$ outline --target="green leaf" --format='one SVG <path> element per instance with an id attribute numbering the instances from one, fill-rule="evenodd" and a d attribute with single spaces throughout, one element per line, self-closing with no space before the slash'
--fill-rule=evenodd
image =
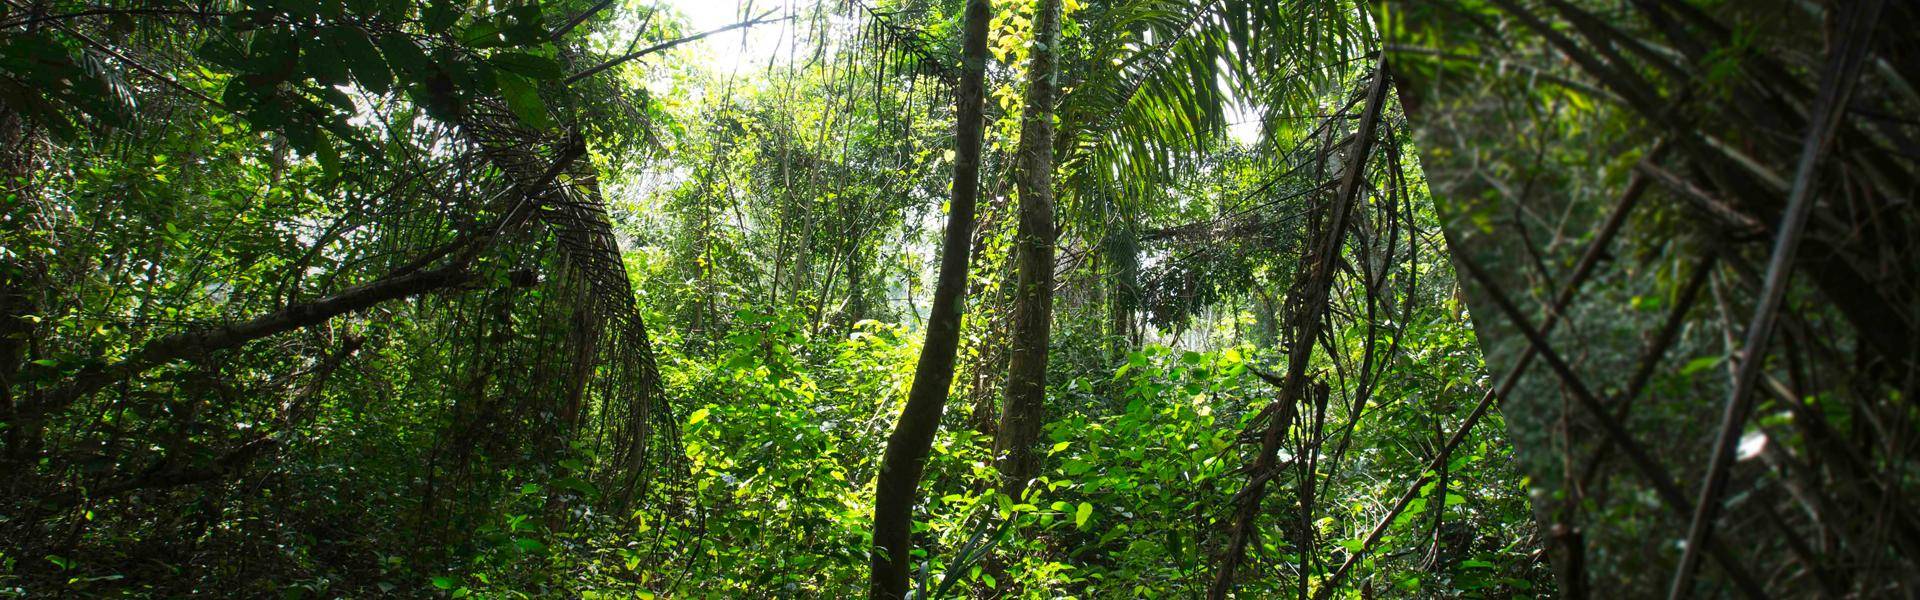
<path id="1" fill-rule="evenodd" d="M 546 129 L 552 125 L 552 121 L 535 85 L 524 77 L 500 70 L 496 75 L 501 94 L 507 102 L 509 108 L 524 124 L 537 129 Z"/>
<path id="2" fill-rule="evenodd" d="M 547 30 L 543 11 L 538 4 L 528 3 L 509 8 L 502 13 L 506 24 L 503 28 L 504 36 L 509 43 L 524 45 L 539 43 L 544 40 Z"/>
<path id="3" fill-rule="evenodd" d="M 307 91 L 317 96 L 328 104 L 347 114 L 353 114 L 358 111 L 350 96 L 330 86 L 319 86 L 317 87 L 309 87 Z M 321 107 L 315 106 L 316 111 Z"/>
<path id="4" fill-rule="evenodd" d="M 337 48 L 354 78 L 369 91 L 376 94 L 385 94 L 392 88 L 393 76 L 375 44 L 361 31 L 348 27 L 336 27 L 323 30 L 321 35 L 327 38 Z"/>
<path id="5" fill-rule="evenodd" d="M 592 497 L 597 494 L 597 490 L 589 483 L 576 477 L 566 477 L 553 482 L 555 487 L 576 492 L 585 497 Z"/>
<path id="6" fill-rule="evenodd" d="M 341 157 L 339 151 L 332 143 L 322 140 L 315 146 L 315 157 L 322 168 L 324 175 L 328 178 L 334 178 L 341 175 Z"/>
<path id="7" fill-rule="evenodd" d="M 329 40 L 321 38 L 320 43 L 309 44 L 304 47 L 302 64 L 307 74 L 316 81 L 327 86 L 342 85 L 349 82 L 350 69 L 338 47 Z"/>
<path id="8" fill-rule="evenodd" d="M 433 577 L 431 580 L 432 585 L 437 588 L 444 590 L 449 590 L 453 588 L 455 584 L 454 580 L 449 577 Z"/>
<path id="9" fill-rule="evenodd" d="M 501 69 L 536 79 L 557 79 L 565 74 L 563 67 L 552 59 L 519 52 L 500 52 L 489 58 L 487 62 Z"/>
<path id="10" fill-rule="evenodd" d="M 197 56 L 215 64 L 235 70 L 245 70 L 247 61 L 244 52 L 232 41 L 223 37 L 215 37 L 202 44 L 195 52 Z"/>
<path id="11" fill-rule="evenodd" d="M 396 74 L 402 74 L 415 81 L 423 80 L 431 67 L 428 58 L 415 42 L 410 37 L 400 34 L 393 33 L 380 36 L 377 43 L 381 52 Z"/>
<path id="12" fill-rule="evenodd" d="M 304 154 L 313 154 L 315 149 L 321 142 L 318 124 L 302 114 L 290 119 L 282 131 L 290 145 L 296 150 Z"/>
<path id="13" fill-rule="evenodd" d="M 407 0 L 375 0 L 380 3 L 379 11 L 382 18 L 391 21 L 400 21 L 405 19 L 409 13 L 409 9 L 412 3 Z"/>
<path id="14" fill-rule="evenodd" d="M 422 16 L 422 22 L 429 32 L 437 34 L 446 32 L 458 19 L 461 15 L 457 5 L 452 0 L 438 0 L 428 5 L 424 10 Z"/>
<path id="15" fill-rule="evenodd" d="M 1707 356 L 1694 359 L 1688 362 L 1680 371 L 1681 375 L 1685 376 L 1689 376 L 1713 367 L 1720 363 L 1722 357 L 1718 356 Z"/>
<path id="16" fill-rule="evenodd" d="M 462 42 L 470 46 L 480 48 L 497 47 L 505 44 L 505 40 L 500 36 L 501 28 L 498 22 L 493 19 L 477 19 L 464 29 L 459 35 Z"/>
<path id="17" fill-rule="evenodd" d="M 1092 514 L 1093 507 L 1090 503 L 1082 502 L 1078 504 L 1074 517 L 1074 521 L 1076 528 L 1084 529 L 1088 521 Z"/>
<path id="18" fill-rule="evenodd" d="M 250 45 L 247 69 L 250 73 L 263 76 L 272 85 L 289 79 L 299 70 L 300 46 L 300 38 L 292 31 L 283 27 L 257 32 Z"/>
<path id="19" fill-rule="evenodd" d="M 688 424 L 689 426 L 703 422 L 709 417 L 710 413 L 708 409 L 703 407 L 690 414 L 688 418 Z"/>

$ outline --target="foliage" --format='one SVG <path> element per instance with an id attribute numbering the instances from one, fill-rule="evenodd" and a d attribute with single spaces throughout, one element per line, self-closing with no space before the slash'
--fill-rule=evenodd
<path id="1" fill-rule="evenodd" d="M 878 461 L 916 368 L 951 168 L 953 40 L 960 30 L 958 1 L 796 5 L 739 35 L 776 35 L 778 50 L 727 71 L 697 62 L 686 21 L 662 7 L 582 0 L 246 1 L 179 6 L 54 0 L 0 11 L 0 165 L 6 178 L 0 252 L 0 374 L 5 390 L 0 596 L 851 597 L 865 588 Z M 1000 493 L 992 447 L 1008 359 L 1017 193 L 1012 181 L 1033 2 L 995 3 L 982 197 L 958 371 L 915 512 L 915 588 L 922 596 L 1119 597 L 1202 595 L 1227 549 L 1279 387 L 1265 375 L 1299 351 L 1328 392 L 1322 436 L 1304 420 L 1283 426 L 1295 447 L 1258 508 L 1248 565 L 1229 581 L 1241 598 L 1340 590 L 1348 597 L 1504 597 L 1551 590 L 1530 507 L 1497 413 L 1473 425 L 1469 412 L 1488 384 L 1424 183 L 1398 109 L 1378 112 L 1379 139 L 1355 144 L 1357 93 L 1385 74 L 1358 61 L 1374 43 L 1367 14 L 1351 1 L 1064 1 L 1060 138 L 1052 181 L 1061 199 L 1042 473 L 1019 499 Z M 1320 255 L 1311 249 L 1347 165 L 1361 182 L 1353 233 Z M 1312 263 L 1341 267 L 1325 307 L 1299 307 L 1297 274 Z M 1329 325 L 1321 339 L 1295 340 L 1282 324 L 1301 314 Z M 1235 114 L 1264 124 L 1254 139 L 1227 135 Z M 1464 446 L 1443 458 L 1446 437 L 1465 427 Z M 1327 578 L 1343 560 L 1358 564 L 1342 583 Z"/>

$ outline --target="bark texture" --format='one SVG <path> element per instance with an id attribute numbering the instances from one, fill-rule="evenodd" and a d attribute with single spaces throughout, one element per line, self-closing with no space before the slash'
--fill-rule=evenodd
<path id="1" fill-rule="evenodd" d="M 995 452 L 1004 493 L 1018 501 L 1028 484 L 1039 472 L 1041 455 L 1038 448 L 1045 416 L 1046 383 L 1054 282 L 1056 228 L 1054 220 L 1053 158 L 1054 108 L 1058 93 L 1055 47 L 1058 42 L 1062 9 L 1060 0 L 1039 0 L 1033 19 L 1036 42 L 1031 52 L 1020 145 L 1018 151 L 1019 228 L 1017 234 L 1017 285 L 1012 314 L 1013 322 L 1012 345 L 1005 399 L 1002 405 Z"/>

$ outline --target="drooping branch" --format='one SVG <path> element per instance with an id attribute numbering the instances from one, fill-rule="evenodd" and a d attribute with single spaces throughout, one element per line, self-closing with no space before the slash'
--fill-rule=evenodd
<path id="1" fill-rule="evenodd" d="M 383 303 L 462 286 L 478 280 L 472 269 L 474 261 L 510 227 L 516 227 L 532 214 L 535 204 L 515 200 L 496 224 L 480 229 L 445 247 L 434 251 L 378 279 L 311 302 L 299 303 L 237 323 L 203 330 L 181 332 L 148 341 L 127 357 L 110 364 L 88 367 L 75 374 L 68 382 L 41 395 L 39 400 L 25 406 L 21 416 L 31 419 L 61 410 L 87 395 L 177 360 L 195 359 L 218 351 L 231 349 L 259 339 L 323 323 L 341 315 L 364 310 Z M 561 152 L 552 166 L 516 198 L 549 185 L 585 151 L 582 147 L 572 146 Z M 440 267 L 423 268 L 450 255 Z"/>
<path id="2" fill-rule="evenodd" d="M 1237 511 L 1228 547 L 1209 590 L 1209 599 L 1223 599 L 1232 591 L 1234 574 L 1254 534 L 1266 482 L 1271 476 L 1283 435 L 1291 425 L 1291 418 L 1282 419 L 1280 414 L 1294 415 L 1293 405 L 1303 399 L 1309 362 L 1318 339 L 1347 229 L 1374 143 L 1375 132 L 1384 114 L 1385 94 L 1389 79 L 1383 54 L 1374 74 L 1339 189 L 1334 197 L 1324 229 L 1307 257 L 1306 276 L 1298 283 L 1291 325 L 1294 345 L 1289 357 L 1288 369 L 1279 387 L 1279 395 L 1263 412 L 1268 418 L 1249 483 Z"/>

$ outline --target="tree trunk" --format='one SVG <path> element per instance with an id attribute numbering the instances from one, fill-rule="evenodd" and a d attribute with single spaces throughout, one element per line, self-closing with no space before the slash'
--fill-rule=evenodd
<path id="1" fill-rule="evenodd" d="M 1052 186 L 1054 125 L 1052 121 L 1056 95 L 1055 47 L 1058 42 L 1062 9 L 1060 0 L 1038 0 L 1033 21 L 1035 36 L 1027 77 L 1026 104 L 1018 155 L 1019 228 L 1016 236 L 1018 277 L 1012 313 L 1013 331 L 1008 377 L 994 452 L 1002 479 L 1002 490 L 1018 504 L 1028 482 L 1037 475 L 1040 465 L 1039 443 L 1043 424 L 1055 265 L 1054 191 Z"/>
<path id="2" fill-rule="evenodd" d="M 961 72 L 957 92 L 954 178 L 938 277 L 927 324 L 927 332 L 908 397 L 882 459 L 876 487 L 870 577 L 870 599 L 898 600 L 904 598 L 909 586 L 912 507 L 952 381 L 954 360 L 957 350 L 971 248 L 970 242 L 979 182 L 979 163 L 983 132 L 984 86 L 989 0 L 968 0 L 966 5 Z"/>

